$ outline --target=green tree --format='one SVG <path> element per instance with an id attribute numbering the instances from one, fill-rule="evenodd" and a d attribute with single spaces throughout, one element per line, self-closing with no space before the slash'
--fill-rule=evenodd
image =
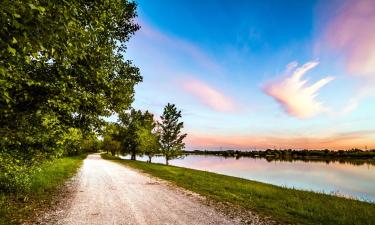
<path id="1" fill-rule="evenodd" d="M 163 116 L 162 114 L 161 118 L 161 122 L 159 123 L 160 129 L 160 140 L 161 150 L 166 159 L 166 163 L 168 166 L 169 160 L 176 158 L 182 154 L 182 150 L 185 145 L 183 140 L 188 134 L 181 134 L 181 130 L 183 127 L 183 122 L 178 122 L 181 117 L 181 111 L 178 111 L 175 105 L 168 103 L 164 108 Z"/>
<path id="2" fill-rule="evenodd" d="M 117 153 L 121 152 L 121 144 L 119 136 L 120 132 L 120 128 L 119 124 L 111 122 L 107 122 L 104 126 L 101 133 L 103 138 L 103 151 L 104 149 L 107 153 L 111 152 L 111 149 Z M 113 141 L 118 142 L 116 143 L 112 143 Z M 116 145 L 120 144 L 119 145 L 119 146 Z"/>
<path id="3" fill-rule="evenodd" d="M 65 133 L 71 127 L 78 128 L 86 131 L 90 131 L 101 123 L 101 117 L 128 108 L 133 99 L 133 86 L 141 80 L 138 69 L 122 58 L 126 47 L 125 43 L 129 38 L 139 27 L 132 20 L 136 16 L 134 3 L 125 1 L 55 1 L 19 0 L 13 1 L 5 0 L 0 3 L 1 28 L 0 41 L 0 111 L 1 143 L 14 150 L 18 142 L 24 150 L 35 147 L 39 144 L 53 144 L 49 142 L 50 138 L 44 138 L 41 133 L 49 133 L 45 130 L 58 130 L 51 137 L 59 138 L 61 133 Z"/>
<path id="4" fill-rule="evenodd" d="M 108 152 L 112 152 L 110 153 L 114 156 L 120 152 L 121 147 L 121 143 L 119 141 L 115 140 L 113 140 L 111 136 L 105 136 L 103 142 L 103 146 L 107 153 L 108 155 Z"/>
<path id="5" fill-rule="evenodd" d="M 25 162 L 31 162 L 51 156 L 61 156 L 71 143 L 65 137 L 78 128 L 75 138 L 80 132 L 83 138 L 101 126 L 103 116 L 107 116 L 127 109 L 133 100 L 134 86 L 142 80 L 138 69 L 128 60 L 123 58 L 126 48 L 126 43 L 134 32 L 138 30 L 139 26 L 133 22 L 136 15 L 136 4 L 127 0 L 93 1 L 72 0 L 68 1 L 52 0 L 1 0 L 0 6 L 0 161 L 2 157 L 8 162 L 16 161 Z M 18 160 L 8 160 L 9 156 Z M 2 169 L 1 173 L 7 173 Z"/>
<path id="6" fill-rule="evenodd" d="M 147 127 L 146 124 L 152 123 L 153 119 L 153 115 L 147 111 L 143 112 L 140 110 L 131 109 L 131 110 L 126 111 L 119 114 L 119 139 L 122 144 L 122 149 L 123 153 L 127 153 L 131 154 L 131 160 L 136 160 L 136 155 L 143 155 L 142 151 L 139 146 L 138 131 L 140 127 Z"/>
<path id="7" fill-rule="evenodd" d="M 160 148 L 158 131 L 156 126 L 157 124 L 152 120 L 148 120 L 142 125 L 144 126 L 139 126 L 137 132 L 136 131 L 137 135 L 138 148 L 140 152 L 148 156 L 148 162 L 151 163 L 152 157 L 153 157 L 160 152 Z"/>
<path id="8" fill-rule="evenodd" d="M 64 134 L 62 139 L 57 142 L 62 146 L 61 152 L 62 151 L 63 151 L 65 155 L 71 156 L 81 154 L 83 149 L 82 150 L 82 146 L 83 136 L 81 130 L 76 128 L 69 128 L 67 132 Z"/>
<path id="9" fill-rule="evenodd" d="M 88 153 L 89 152 L 97 152 L 102 149 L 102 141 L 98 139 L 98 135 L 96 134 L 92 134 L 94 135 L 91 135 L 82 140 L 81 145 L 81 147 L 83 151 Z"/>

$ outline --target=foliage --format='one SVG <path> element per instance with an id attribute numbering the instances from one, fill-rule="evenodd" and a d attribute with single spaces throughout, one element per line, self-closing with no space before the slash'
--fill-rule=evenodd
<path id="1" fill-rule="evenodd" d="M 109 151 L 113 155 L 115 155 L 119 153 L 121 149 L 121 144 L 117 139 L 119 136 L 119 125 L 115 123 L 112 123 L 108 122 L 104 127 L 104 128 L 102 132 L 103 140 L 102 145 L 103 143 L 103 151 L 104 149 L 107 153 L 107 155 Z"/>
<path id="2" fill-rule="evenodd" d="M 106 153 L 102 153 L 100 154 L 101 158 L 109 160 L 119 160 L 122 159 L 118 156 L 114 156 L 110 154 Z"/>
<path id="3" fill-rule="evenodd" d="M 29 190 L 31 181 L 30 175 L 32 170 L 31 166 L 20 162 L 18 159 L 16 159 L 9 154 L 5 153 L 0 153 L 0 172 L 1 170 L 0 177 L 0 192 L 7 192 L 5 193 L 14 192 L 21 192 Z"/>
<path id="4" fill-rule="evenodd" d="M 119 119 L 118 123 L 109 123 L 103 128 L 104 146 L 113 146 L 110 142 L 114 140 L 121 142 L 121 154 L 131 154 L 131 159 L 135 160 L 137 155 L 147 155 L 150 163 L 154 155 L 161 153 L 165 156 L 167 165 L 169 160 L 180 156 L 184 147 L 183 139 L 186 137 L 186 134 L 182 134 L 183 122 L 179 122 L 179 118 L 181 117 L 181 111 L 177 111 L 175 105 L 171 104 L 167 104 L 164 109 L 164 113 L 161 117 L 161 122 L 155 122 L 153 114 L 147 111 L 143 112 L 141 110 L 131 109 L 119 113 Z M 107 154 L 109 149 L 107 148 Z"/>
<path id="5" fill-rule="evenodd" d="M 0 174 L 0 190 L 12 188 L 28 180 L 18 182 L 27 167 L 43 160 L 61 156 L 79 154 L 82 150 L 82 140 L 87 140 L 89 136 L 101 126 L 103 117 L 126 110 L 133 100 L 134 85 L 142 80 L 138 68 L 134 67 L 130 61 L 123 58 L 126 48 L 126 42 L 139 27 L 133 20 L 136 16 L 136 4 L 125 0 L 102 1 L 12 0 L 2 0 L 0 5 L 0 159 L 2 163 Z M 7 180 L 15 185 L 6 186 Z"/>
<path id="6" fill-rule="evenodd" d="M 131 153 L 131 159 L 134 160 L 136 159 L 136 155 L 142 155 L 143 149 L 140 148 L 139 143 L 140 139 L 138 137 L 138 132 L 139 128 L 143 128 L 147 127 L 151 123 L 153 123 L 153 115 L 147 111 L 143 112 L 140 110 L 130 109 L 132 110 L 121 112 L 119 115 L 119 133 L 117 139 L 121 141 L 122 147 L 122 153 Z"/>
<path id="7" fill-rule="evenodd" d="M 83 135 L 80 129 L 74 128 L 69 128 L 66 133 L 63 134 L 61 140 L 58 141 L 58 142 L 62 147 L 63 145 L 65 149 L 64 153 L 69 156 L 72 156 L 80 154 L 82 151 L 81 147 L 83 138 Z"/>
<path id="8" fill-rule="evenodd" d="M 105 136 L 103 142 L 104 150 L 106 150 L 108 154 L 108 151 L 114 156 L 120 152 L 121 147 L 121 143 L 118 141 L 114 140 L 109 136 Z"/>
<path id="9" fill-rule="evenodd" d="M 357 224 L 374 224 L 375 218 L 375 204 L 324 194 L 281 187 L 254 181 L 223 175 L 202 171 L 179 167 L 125 160 L 117 160 L 119 162 L 155 176 L 159 178 L 167 180 L 183 188 L 190 190 L 217 201 L 223 202 L 227 205 L 230 203 L 260 214 L 277 221 L 282 224 L 330 224 L 334 225 Z"/>
<path id="10" fill-rule="evenodd" d="M 174 104 L 169 103 L 165 106 L 163 114 L 161 117 L 161 122 L 159 123 L 160 129 L 160 140 L 161 150 L 166 159 L 166 163 L 168 166 L 168 161 L 181 155 L 182 154 L 182 150 L 185 146 L 183 140 L 187 135 L 180 132 L 183 127 L 183 122 L 179 122 L 179 118 L 181 117 L 181 111 L 178 111 Z"/>
<path id="11" fill-rule="evenodd" d="M 152 120 L 148 120 L 142 125 L 144 126 L 139 126 L 137 132 L 136 131 L 137 136 L 138 148 L 143 154 L 147 155 L 149 159 L 150 160 L 147 161 L 151 163 L 152 157 L 153 157 L 160 152 L 159 134 L 156 126 L 157 124 Z"/>
<path id="12" fill-rule="evenodd" d="M 52 202 L 52 198 L 56 195 L 60 185 L 76 173 L 86 155 L 80 155 L 80 156 L 60 158 L 49 161 L 45 161 L 37 166 L 28 169 L 29 174 L 28 179 L 27 190 L 22 189 L 22 192 L 14 193 L 0 193 L 0 224 L 19 224 L 26 219 L 30 219 L 37 212 L 41 209 L 49 206 Z M 15 187 L 21 187 L 20 185 Z"/>
<path id="13" fill-rule="evenodd" d="M 95 152 L 99 152 L 102 148 L 102 141 L 99 140 L 97 136 L 98 135 L 92 135 L 87 137 L 81 141 L 81 148 L 84 153 Z"/>

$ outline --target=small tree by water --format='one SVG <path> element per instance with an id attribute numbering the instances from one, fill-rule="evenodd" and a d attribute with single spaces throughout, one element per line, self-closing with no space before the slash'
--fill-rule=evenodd
<path id="1" fill-rule="evenodd" d="M 183 127 L 183 122 L 178 122 L 181 117 L 181 111 L 177 110 L 176 105 L 168 103 L 164 108 L 163 116 L 162 114 L 161 118 L 161 122 L 159 122 L 160 130 L 160 139 L 161 151 L 165 157 L 167 166 L 169 164 L 169 160 L 176 158 L 182 154 L 182 150 L 185 146 L 183 140 L 187 135 L 186 133 L 182 133 L 181 130 Z"/>
<path id="2" fill-rule="evenodd" d="M 158 134 L 157 123 L 152 119 L 153 120 L 149 120 L 145 121 L 143 125 L 138 126 L 138 130 L 136 131 L 137 137 L 138 148 L 140 153 L 145 155 L 149 157 L 148 162 L 151 163 L 152 157 L 153 157 L 160 152 L 159 136 Z"/>

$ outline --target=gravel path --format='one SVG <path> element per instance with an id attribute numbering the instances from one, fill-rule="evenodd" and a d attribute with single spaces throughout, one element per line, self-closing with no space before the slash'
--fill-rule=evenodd
<path id="1" fill-rule="evenodd" d="M 200 196 L 173 186 L 168 183 L 141 173 L 135 170 L 110 161 L 104 160 L 97 154 L 87 156 L 81 169 L 70 186 L 70 194 L 66 197 L 51 211 L 42 216 L 37 224 L 92 225 L 98 224 L 103 225 L 122 224 L 137 225 L 150 224 L 154 225 L 161 224 L 187 224 L 192 225 L 215 224 L 240 224 L 239 219 L 233 219 L 213 207 L 206 205 Z"/>

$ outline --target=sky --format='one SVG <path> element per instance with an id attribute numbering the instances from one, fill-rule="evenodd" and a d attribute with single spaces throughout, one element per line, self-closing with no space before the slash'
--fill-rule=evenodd
<path id="1" fill-rule="evenodd" d="M 164 107 L 168 102 L 173 103 L 182 111 L 183 130 L 188 134 L 186 141 L 186 149 L 264 149 L 268 148 L 325 149 L 375 148 L 375 1 L 369 0 L 332 1 L 266 0 L 253 1 L 197 0 L 184 1 L 166 0 L 138 0 L 138 17 L 135 21 L 142 27 L 129 41 L 126 57 L 139 67 L 144 81 L 136 86 L 134 108 L 151 111 L 157 117 L 161 115 Z"/>

